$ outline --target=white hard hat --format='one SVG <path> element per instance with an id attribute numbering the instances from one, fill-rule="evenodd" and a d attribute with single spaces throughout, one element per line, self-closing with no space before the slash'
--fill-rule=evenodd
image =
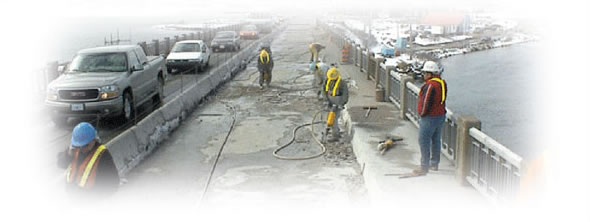
<path id="1" fill-rule="evenodd" d="M 439 74 L 442 73 L 443 70 L 442 69 L 436 62 L 432 61 L 426 61 L 423 66 L 423 67 L 421 71 L 426 72 L 430 72 L 435 74 Z"/>

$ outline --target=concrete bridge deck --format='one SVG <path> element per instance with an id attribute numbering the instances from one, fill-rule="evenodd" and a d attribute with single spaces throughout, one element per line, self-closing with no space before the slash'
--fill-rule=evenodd
<path id="1" fill-rule="evenodd" d="M 314 90 L 309 90 L 314 77 L 308 72 L 309 56 L 307 45 L 315 40 L 328 45 L 327 49 L 321 53 L 327 62 L 338 61 L 340 49 L 328 42 L 324 31 L 313 27 L 312 23 L 298 24 L 292 23 L 271 42 L 275 63 L 272 86 L 261 91 L 258 87 L 258 73 L 253 63 L 218 90 L 216 94 L 190 114 L 166 141 L 127 174 L 117 193 L 104 199 L 100 204 L 105 207 L 121 209 L 130 205 L 142 209 L 154 210 L 168 208 L 190 212 L 201 207 L 219 209 L 224 207 L 267 208 L 286 210 L 293 205 L 297 208 L 364 209 L 370 208 L 389 209 L 400 207 L 414 212 L 421 207 L 429 208 L 432 212 L 464 206 L 475 207 L 485 207 L 490 204 L 472 187 L 459 185 L 455 179 L 454 166 L 442 156 L 440 170 L 421 177 L 402 179 L 387 174 L 406 173 L 417 167 L 420 157 L 416 127 L 406 120 L 399 119 L 399 110 L 391 104 L 375 102 L 374 83 L 366 79 L 366 75 L 353 65 L 339 65 L 343 78 L 349 80 L 350 100 L 341 120 L 348 132 L 347 139 L 327 145 L 327 153 L 321 157 L 309 160 L 286 161 L 273 158 L 272 151 L 291 139 L 292 130 L 299 125 L 311 122 L 314 114 L 321 109 L 321 101 L 316 100 Z M 282 155 L 298 157 L 320 153 L 321 147 L 314 142 L 310 129 L 304 128 L 297 133 L 294 144 L 282 151 Z M 404 141 L 383 155 L 376 150 L 377 142 L 390 135 L 402 137 Z M 378 106 L 367 118 L 363 106 Z M 317 124 L 315 132 L 317 136 L 323 127 Z"/>

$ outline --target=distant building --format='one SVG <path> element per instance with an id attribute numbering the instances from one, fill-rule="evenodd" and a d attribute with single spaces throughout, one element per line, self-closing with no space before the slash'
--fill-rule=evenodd
<path id="1" fill-rule="evenodd" d="M 423 17 L 420 22 L 425 28 L 424 32 L 425 31 L 429 32 L 433 35 L 448 35 L 463 34 L 467 32 L 470 25 L 470 19 L 468 15 L 462 14 L 454 14 L 448 13 L 438 14 L 432 13 Z"/>

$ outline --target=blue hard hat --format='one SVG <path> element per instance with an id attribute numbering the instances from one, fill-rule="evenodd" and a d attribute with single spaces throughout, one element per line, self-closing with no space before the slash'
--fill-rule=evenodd
<path id="1" fill-rule="evenodd" d="M 75 147 L 80 147 L 88 145 L 93 139 L 95 139 L 97 134 L 95 129 L 90 123 L 84 122 L 80 122 L 73 130 L 71 142 L 71 145 Z"/>

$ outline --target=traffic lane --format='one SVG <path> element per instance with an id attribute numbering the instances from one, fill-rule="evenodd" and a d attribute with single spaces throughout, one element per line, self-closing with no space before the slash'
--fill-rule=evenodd
<path id="1" fill-rule="evenodd" d="M 124 124 L 117 119 L 107 118 L 98 119 L 94 118 L 70 118 L 67 125 L 63 126 L 57 126 L 51 122 L 50 118 L 46 117 L 44 122 L 47 122 L 41 131 L 40 135 L 46 135 L 41 144 L 46 144 L 46 148 L 37 153 L 39 157 L 41 167 L 47 169 L 46 176 L 51 185 L 62 178 L 64 170 L 57 167 L 57 154 L 67 149 L 70 143 L 72 130 L 77 123 L 83 121 L 88 121 L 97 127 L 97 131 L 99 136 L 104 143 L 113 138 L 134 124 L 130 123 Z M 167 103 L 177 95 L 181 93 L 182 89 L 193 84 L 206 75 L 213 68 L 217 66 L 227 59 L 236 54 L 231 52 L 225 53 L 217 53 L 212 55 L 210 66 L 205 72 L 196 74 L 174 75 L 170 75 L 164 87 L 164 99 L 163 104 Z M 137 108 L 138 120 L 139 121 L 150 113 L 156 108 L 154 104 L 149 102 Z M 252 41 L 244 41 L 242 48 L 252 43 Z"/>
<path id="2" fill-rule="evenodd" d="M 44 135 L 43 142 L 50 145 L 50 147 L 57 147 L 58 151 L 69 145 L 69 140 L 71 136 L 71 132 L 76 124 L 82 121 L 87 121 L 96 126 L 100 137 L 103 139 L 104 143 L 132 125 L 130 124 L 123 124 L 118 119 L 108 118 L 99 119 L 93 118 L 70 118 L 67 125 L 61 126 L 54 125 L 49 116 L 45 116 L 43 122 L 47 123 L 38 131 L 43 131 L 38 135 Z M 231 58 L 236 53 L 225 53 L 225 57 L 222 53 L 212 55 L 210 66 L 205 72 L 196 74 L 170 75 L 164 87 L 164 104 L 168 102 L 183 91 L 183 89 L 192 85 L 208 74 L 210 70 L 218 66 L 227 59 Z M 154 109 L 155 104 L 149 102 L 139 107 L 136 111 L 139 121 Z M 243 42 L 244 45 L 251 44 L 251 42 Z"/>
<path id="3" fill-rule="evenodd" d="M 214 155 L 205 155 L 203 150 L 210 149 L 214 152 L 218 151 L 224 141 L 218 135 L 226 135 L 229 130 L 232 120 L 231 111 L 220 102 L 212 102 L 204 105 L 198 110 L 192 113 L 182 125 L 153 153 L 127 175 L 126 183 L 120 187 L 118 192 L 108 201 L 113 202 L 130 202 L 134 204 L 158 205 L 163 203 L 167 206 L 177 204 L 186 206 L 196 204 L 199 199 L 214 161 Z"/>
<path id="4" fill-rule="evenodd" d="M 42 118 L 43 126 L 40 135 L 45 135 L 44 142 L 50 144 L 58 144 L 58 146 L 62 147 L 65 138 L 67 138 L 71 135 L 71 131 L 76 124 L 81 121 L 87 121 L 93 123 L 94 126 L 98 125 L 99 134 L 104 139 L 110 138 L 123 130 L 119 126 L 123 125 L 120 121 L 113 119 L 107 119 L 97 120 L 94 118 L 71 118 L 65 126 L 56 126 L 51 120 L 47 114 Z M 194 73 L 194 69 L 191 74 L 170 74 L 164 87 L 164 104 L 170 101 L 176 95 L 180 94 L 183 89 L 195 83 L 209 73 L 209 71 L 218 66 L 223 62 L 235 55 L 237 52 L 226 52 L 222 53 L 216 53 L 212 54 L 209 67 L 202 73 Z M 149 112 L 154 104 L 148 103 L 138 108 L 137 113 L 141 114 L 139 118 L 146 116 L 145 112 Z M 245 47 L 254 41 L 242 41 L 242 47 Z M 97 124 L 99 120 L 104 124 Z"/>

